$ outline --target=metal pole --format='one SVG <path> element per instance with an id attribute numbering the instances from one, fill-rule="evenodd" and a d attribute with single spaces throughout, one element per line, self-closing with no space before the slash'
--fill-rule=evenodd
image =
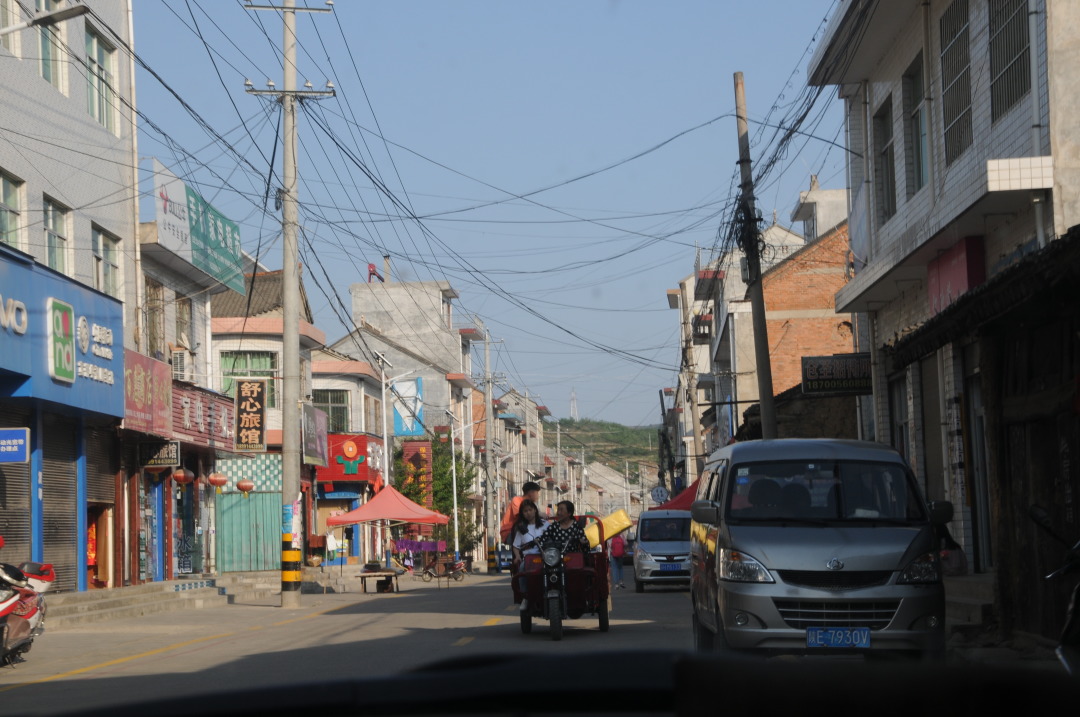
<path id="1" fill-rule="evenodd" d="M 452 472 L 453 511 L 454 529 L 455 562 L 460 561 L 458 508 L 457 493 L 456 452 L 456 433 L 455 428 L 456 418 L 452 412 L 448 410 L 447 413 L 451 421 L 451 450 Z"/>
<path id="2" fill-rule="evenodd" d="M 490 335 L 485 328 L 485 342 L 484 346 L 485 358 L 484 390 L 485 402 L 485 471 L 487 487 L 485 491 L 485 495 L 487 502 L 487 548 L 490 556 L 494 558 L 495 545 L 499 542 L 499 520 L 496 515 L 497 507 L 497 495 L 498 465 L 494 455 L 494 430 L 492 373 L 490 359 Z"/>
<path id="3" fill-rule="evenodd" d="M 776 438 L 777 434 L 766 318 L 757 241 L 756 216 L 754 201 L 743 73 L 735 72 L 734 77 L 741 177 L 741 195 L 745 210 L 745 220 L 750 237 L 744 246 L 749 272 L 748 292 L 751 303 L 757 378 L 762 431 L 762 437 L 766 439 Z"/>

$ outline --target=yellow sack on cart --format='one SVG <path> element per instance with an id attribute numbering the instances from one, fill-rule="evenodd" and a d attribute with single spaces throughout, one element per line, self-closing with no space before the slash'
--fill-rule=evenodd
<path id="1" fill-rule="evenodd" d="M 632 526 L 632 522 L 625 510 L 620 509 L 603 518 L 602 518 L 604 538 L 605 541 L 609 540 L 616 535 L 626 530 Z M 589 521 L 585 531 L 591 547 L 596 547 L 599 543 L 599 528 L 594 521 Z"/>

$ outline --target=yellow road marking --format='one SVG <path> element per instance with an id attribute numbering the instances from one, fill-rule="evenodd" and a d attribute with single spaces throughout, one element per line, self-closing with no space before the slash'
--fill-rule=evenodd
<path id="1" fill-rule="evenodd" d="M 139 654 L 116 659 L 106 662 L 77 669 L 32 681 L 0 688 L 0 692 L 12 690 L 17 688 L 75 676 L 89 672 L 160 654 L 198 643 L 222 638 L 230 636 L 235 633 L 223 633 L 216 635 L 208 636 L 174 644 Z"/>
<path id="2" fill-rule="evenodd" d="M 470 636 L 468 637 L 463 637 L 456 641 L 452 646 L 463 646 L 471 642 L 476 638 Z"/>
<path id="3" fill-rule="evenodd" d="M 485 621 L 484 626 L 492 626 L 500 623 L 501 619 L 502 618 L 494 617 Z"/>

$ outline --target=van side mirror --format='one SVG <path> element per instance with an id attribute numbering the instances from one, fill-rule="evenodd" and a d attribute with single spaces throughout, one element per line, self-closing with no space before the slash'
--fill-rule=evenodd
<path id="1" fill-rule="evenodd" d="M 954 511 L 953 504 L 949 501 L 931 501 L 929 505 L 930 515 L 930 521 L 932 525 L 945 525 L 953 519 Z"/>
<path id="2" fill-rule="evenodd" d="M 718 505 L 712 501 L 706 500 L 698 500 L 691 503 L 691 515 L 694 521 L 705 524 L 718 524 L 720 521 L 720 509 Z"/>

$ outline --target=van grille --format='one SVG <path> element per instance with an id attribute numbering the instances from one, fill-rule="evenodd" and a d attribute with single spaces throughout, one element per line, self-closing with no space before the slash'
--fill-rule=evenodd
<path id="1" fill-rule="evenodd" d="M 892 575 L 892 571 L 778 571 L 779 575 L 785 584 L 789 585 L 831 590 L 849 590 L 879 586 L 887 584 Z"/>
<path id="2" fill-rule="evenodd" d="M 774 599 L 774 604 L 788 626 L 795 629 L 804 629 L 810 627 L 868 627 L 873 630 L 883 629 L 890 623 L 900 604 L 899 600 L 889 601 L 861 602 L 786 600 Z"/>

